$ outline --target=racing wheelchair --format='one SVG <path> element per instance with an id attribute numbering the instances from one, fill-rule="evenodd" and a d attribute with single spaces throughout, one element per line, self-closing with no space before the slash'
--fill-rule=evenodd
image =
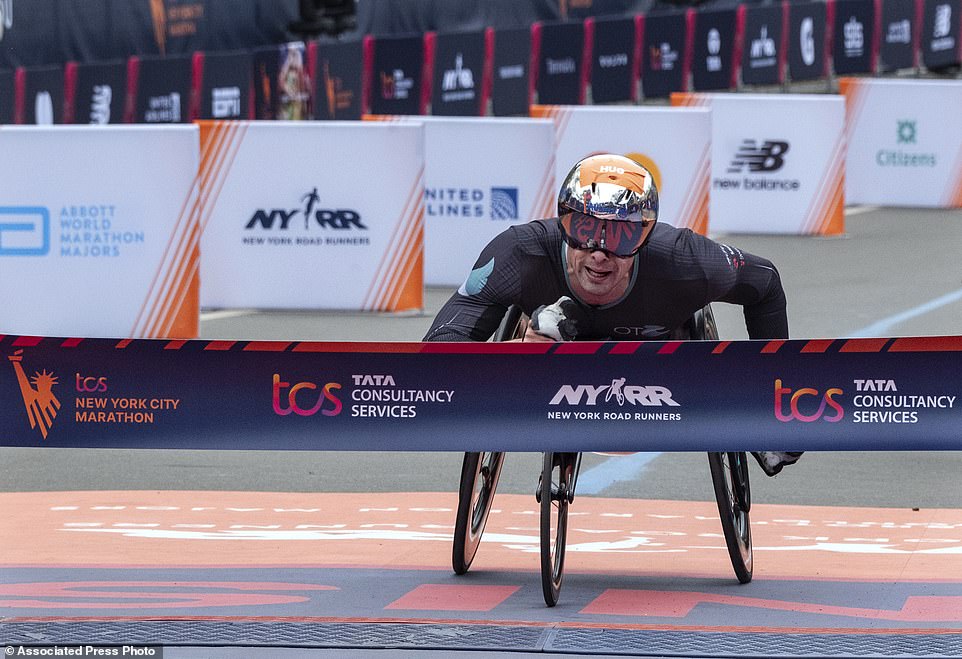
<path id="1" fill-rule="evenodd" d="M 564 569 L 568 509 L 574 500 L 582 453 L 563 453 L 545 452 L 536 496 L 540 509 L 540 539 L 541 577 L 544 600 L 549 607 L 557 605 L 561 589 Z M 709 452 L 708 457 L 714 492 L 729 556 L 739 583 L 747 583 L 752 579 L 753 557 L 749 515 L 751 502 L 747 455 L 743 452 Z M 504 460 L 504 452 L 465 453 L 462 465 L 452 558 L 453 570 L 459 575 L 467 572 L 476 554 L 492 504 Z M 717 328 L 709 305 L 697 312 L 672 338 L 694 340 L 718 340 Z M 491 340 L 503 341 L 522 336 L 524 330 L 524 315 L 519 307 L 511 306 Z"/>

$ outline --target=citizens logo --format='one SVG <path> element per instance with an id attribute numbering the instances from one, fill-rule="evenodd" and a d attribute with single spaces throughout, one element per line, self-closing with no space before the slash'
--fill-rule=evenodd
<path id="1" fill-rule="evenodd" d="M 268 238 L 249 236 L 242 238 L 245 245 L 367 245 L 371 240 L 365 236 L 358 236 L 355 232 L 368 230 L 359 212 L 353 209 L 333 208 L 317 208 L 321 200 L 317 187 L 301 196 L 302 207 L 262 209 L 256 210 L 244 226 L 247 231 L 262 231 L 281 232 L 289 235 L 275 236 Z M 324 232 L 333 231 L 343 235 L 309 236 L 309 232 L 319 229 Z"/>
<path id="2" fill-rule="evenodd" d="M 470 101 L 476 99 L 473 71 L 469 68 L 464 67 L 462 53 L 456 53 L 454 68 L 445 71 L 443 75 L 441 101 L 446 102 L 457 102 Z"/>
<path id="3" fill-rule="evenodd" d="M 336 416 L 341 413 L 343 406 L 341 401 L 333 392 L 342 388 L 341 384 L 334 382 L 327 382 L 318 392 L 318 385 L 310 381 L 300 382 L 293 385 L 280 379 L 280 374 L 273 374 L 272 401 L 273 411 L 280 416 L 287 416 L 293 413 L 299 416 L 313 416 L 319 412 L 324 416 Z M 298 392 L 306 390 L 301 396 L 301 401 L 307 405 L 302 405 L 298 400 Z"/>
<path id="4" fill-rule="evenodd" d="M 59 399 L 53 392 L 53 387 L 57 385 L 58 381 L 55 375 L 44 370 L 35 373 L 32 378 L 28 378 L 22 366 L 23 356 L 23 351 L 18 349 L 13 356 L 7 356 L 14 369 L 20 389 L 23 402 L 31 429 L 37 429 L 45 440 L 61 406 Z"/>
<path id="5" fill-rule="evenodd" d="M 844 416 L 843 408 L 835 398 L 844 394 L 843 390 L 839 388 L 830 388 L 824 391 L 808 387 L 799 388 L 794 390 L 784 386 L 782 379 L 776 379 L 774 383 L 774 415 L 777 420 L 785 423 L 794 421 L 811 422 L 821 420 L 832 423 L 841 421 Z M 831 408 L 833 415 L 826 416 L 826 408 Z M 788 409 L 786 413 L 786 398 Z"/>
<path id="6" fill-rule="evenodd" d="M 50 214 L 48 209 L 44 207 L 22 206 L 24 207 L 0 207 L 0 256 L 44 256 L 49 253 L 50 245 Z"/>
<path id="7" fill-rule="evenodd" d="M 894 132 L 895 142 L 895 148 L 883 148 L 878 150 L 875 155 L 875 162 L 879 167 L 916 168 L 934 168 L 937 164 L 937 154 L 933 152 L 924 152 L 909 150 L 901 150 L 903 145 L 916 145 L 919 137 L 917 120 L 897 119 Z"/>

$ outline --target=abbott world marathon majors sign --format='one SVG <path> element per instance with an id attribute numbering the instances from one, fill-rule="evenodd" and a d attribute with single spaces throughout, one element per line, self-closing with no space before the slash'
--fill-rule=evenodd
<path id="1" fill-rule="evenodd" d="M 198 157 L 198 131 L 196 127 L 6 127 L 0 128 L 0 280 L 3 292 L 0 333 L 102 337 L 162 337 L 193 338 L 198 335 L 198 242 L 193 207 Z"/>
<path id="2" fill-rule="evenodd" d="M 962 81 L 906 80 L 877 80 L 842 78 L 838 84 L 846 99 L 848 147 L 846 182 L 846 196 L 850 203 L 905 206 L 942 207 L 962 207 L 962 113 Z"/>
<path id="3" fill-rule="evenodd" d="M 242 122 L 200 122 L 202 151 L 199 178 L 202 183 L 198 214 L 202 229 L 201 305 L 210 308 L 285 308 L 395 311 L 421 308 L 423 299 L 423 128 L 418 124 Z"/>
<path id="4" fill-rule="evenodd" d="M 553 119 L 555 129 L 555 175 L 545 191 L 546 205 L 541 211 L 544 217 L 555 217 L 557 194 L 561 183 L 575 163 L 588 156 L 601 153 L 613 153 L 626 156 L 648 168 L 653 174 L 659 193 L 659 220 L 677 227 L 688 228 L 704 235 L 708 230 L 709 163 L 711 136 L 711 119 L 709 110 L 692 108 L 645 108 L 550 106 L 534 105 L 531 110 L 532 116 Z"/>
<path id="5" fill-rule="evenodd" d="M 759 233 L 833 235 L 844 232 L 845 105 L 843 97 L 834 95 L 750 94 L 680 94 L 672 94 L 672 104 L 680 106 L 710 107 L 712 116 L 711 183 L 710 223 L 713 233 Z"/>
<path id="6" fill-rule="evenodd" d="M 425 117 L 407 118 L 389 115 L 368 115 L 367 120 L 413 122 L 424 125 L 425 153 L 425 177 L 424 192 L 425 236 L 424 281 L 426 285 L 457 286 L 462 283 L 485 244 L 509 226 L 542 217 L 541 212 L 549 202 L 547 184 L 554 176 L 554 134 L 551 122 L 546 120 Z"/>

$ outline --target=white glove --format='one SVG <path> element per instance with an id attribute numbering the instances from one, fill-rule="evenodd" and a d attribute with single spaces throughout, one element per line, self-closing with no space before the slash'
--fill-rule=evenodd
<path id="1" fill-rule="evenodd" d="M 577 337 L 577 321 L 574 317 L 577 313 L 577 305 L 572 299 L 563 295 L 559 300 L 550 305 L 543 305 L 535 309 L 531 316 L 531 328 L 537 333 L 557 341 L 571 341 Z"/>

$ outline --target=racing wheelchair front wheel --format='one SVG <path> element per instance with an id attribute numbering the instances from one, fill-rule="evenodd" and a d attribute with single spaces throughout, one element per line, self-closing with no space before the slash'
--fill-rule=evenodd
<path id="1" fill-rule="evenodd" d="M 717 505 L 729 555 L 738 581 L 743 584 L 752 580 L 753 556 L 749 514 L 750 508 L 750 495 L 747 456 L 745 452 L 710 452 L 708 456 Z"/>
<path id="2" fill-rule="evenodd" d="M 455 573 L 461 576 L 467 572 L 476 554 L 493 501 L 505 454 L 501 452 L 471 452 L 464 455 L 459 488 L 459 501 L 455 526 L 452 556 L 452 566 Z M 518 338 L 523 332 L 523 313 L 519 306 L 511 305 L 491 339 L 497 342 Z"/>
<path id="3" fill-rule="evenodd" d="M 714 491 L 727 548 L 736 577 L 740 583 L 747 583 L 752 579 L 753 557 L 749 514 L 751 502 L 747 455 L 743 452 L 709 452 L 708 456 Z M 690 336 L 694 339 L 718 341 L 719 335 L 710 305 L 698 311 L 691 320 Z"/>
<path id="4" fill-rule="evenodd" d="M 546 452 L 544 456 L 543 468 L 538 493 L 541 517 L 540 524 L 541 576 L 544 599 L 548 607 L 554 607 L 558 601 L 563 578 L 566 542 L 568 507 L 573 499 L 578 471 L 580 466 L 581 453 L 556 453 Z"/>

